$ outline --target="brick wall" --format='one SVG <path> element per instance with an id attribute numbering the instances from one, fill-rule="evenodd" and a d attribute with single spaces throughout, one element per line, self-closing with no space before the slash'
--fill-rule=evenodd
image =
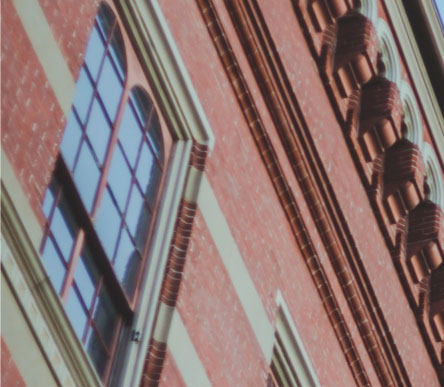
<path id="1" fill-rule="evenodd" d="M 63 0 L 39 0 L 41 6 L 49 24 L 66 60 L 68 66 L 75 80 L 77 79 L 78 73 L 83 62 L 84 51 L 85 51 L 98 6 L 100 2 L 99 0 L 87 1 Z"/>
<path id="2" fill-rule="evenodd" d="M 2 337 L 1 342 L 1 385 L 5 387 L 25 387 L 26 385 L 21 375 L 19 370 L 16 365 L 6 344 Z"/>
<path id="3" fill-rule="evenodd" d="M 274 324 L 277 309 L 276 296 L 279 289 L 289 306 L 290 312 L 322 385 L 352 385 L 354 380 L 321 300 L 269 175 L 204 23 L 196 2 L 159 0 L 160 4 L 216 138 L 216 144 L 208 158 L 205 172 L 269 320 Z M 260 5 L 289 79 L 291 88 L 301 107 L 322 164 L 328 174 L 332 191 L 337 198 L 362 260 L 402 359 L 414 384 L 433 385 L 436 378 L 386 245 L 351 157 L 343 134 L 320 79 L 318 70 L 290 1 L 274 2 L 259 0 Z M 210 381 L 216 385 L 265 385 L 268 366 L 217 248 L 200 210 L 198 208 L 185 267 L 177 307 Z M 2 1 L 2 146 L 36 214 L 41 221 L 40 206 L 57 156 L 65 119 L 11 0 Z M 223 0 L 214 0 L 216 7 L 239 64 L 291 191 L 295 197 L 314 246 L 372 384 L 378 385 L 377 376 L 341 287 L 278 134 Z M 75 80 L 82 63 L 83 54 L 99 1 L 85 2 L 38 0 Z M 161 385 L 185 385 L 171 353 L 167 351 L 161 379 Z M 6 347 L 2 342 L 2 383 L 23 383 Z"/>

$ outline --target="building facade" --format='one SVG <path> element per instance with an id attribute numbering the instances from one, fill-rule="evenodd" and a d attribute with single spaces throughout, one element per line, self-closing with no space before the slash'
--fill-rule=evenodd
<path id="1" fill-rule="evenodd" d="M 444 122 L 441 101 L 444 42 L 442 27 L 432 1 L 415 1 L 406 8 L 401 0 L 174 0 L 55 0 L 3 0 L 2 5 L 2 160 L 2 221 L 1 290 L 2 384 L 8 386 L 436 386 L 444 384 Z"/>

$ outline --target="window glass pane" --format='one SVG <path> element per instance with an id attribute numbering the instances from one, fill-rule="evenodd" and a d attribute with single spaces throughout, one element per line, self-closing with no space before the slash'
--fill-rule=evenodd
<path id="1" fill-rule="evenodd" d="M 82 135 L 82 130 L 77 119 L 74 112 L 71 110 L 65 129 L 62 141 L 60 148 L 64 159 L 69 169 L 72 170 L 74 165 L 75 160 L 81 139 Z"/>
<path id="2" fill-rule="evenodd" d="M 127 199 L 132 177 L 130 170 L 120 148 L 118 145 L 115 149 L 112 159 L 108 179 L 108 181 L 114 195 L 121 211 L 123 212 Z"/>
<path id="3" fill-rule="evenodd" d="M 140 262 L 140 256 L 135 249 L 131 239 L 127 232 L 128 231 L 123 231 L 119 244 L 116 257 L 114 264 L 114 268 L 117 276 L 123 287 L 129 296 L 133 294 Z"/>
<path id="4" fill-rule="evenodd" d="M 100 176 L 100 172 L 89 148 L 84 142 L 83 144 L 75 170 L 74 175 L 74 179 L 79 192 L 84 204 L 88 212 L 91 211 L 95 194 Z"/>
<path id="5" fill-rule="evenodd" d="M 115 331 L 117 320 L 117 313 L 115 308 L 107 291 L 102 287 L 93 315 L 93 319 L 95 323 L 98 332 L 103 340 L 105 344 L 108 348 L 111 346 Z"/>
<path id="6" fill-rule="evenodd" d="M 88 333 L 87 339 L 86 343 L 87 351 L 100 377 L 104 377 L 105 368 L 107 363 L 108 357 L 105 350 L 101 344 L 97 336 L 96 332 L 91 328 Z"/>
<path id="7" fill-rule="evenodd" d="M 124 151 L 127 158 L 130 163 L 131 167 L 134 167 L 137 158 L 140 142 L 142 137 L 142 133 L 137 120 L 130 105 L 131 104 L 127 104 L 125 110 L 123 118 L 120 127 L 119 136 L 119 140 L 122 145 Z"/>
<path id="8" fill-rule="evenodd" d="M 139 190 L 134 186 L 131 194 L 130 201 L 126 217 L 126 222 L 130 231 L 136 242 L 136 246 L 138 247 L 141 252 L 145 243 L 147 229 L 150 221 L 150 214 L 145 204 L 142 196 Z"/>
<path id="9" fill-rule="evenodd" d="M 82 123 L 85 123 L 88 110 L 93 94 L 93 88 L 91 83 L 84 68 L 82 66 L 79 77 L 77 81 L 74 100 L 73 104 L 77 112 Z"/>
<path id="10" fill-rule="evenodd" d="M 94 99 L 90 115 L 88 121 L 86 132 L 93 148 L 100 163 L 103 164 L 103 162 L 107 148 L 111 132 L 111 129 L 105 116 L 105 114 L 98 100 Z"/>
<path id="11" fill-rule="evenodd" d="M 136 173 L 136 177 L 141 187 L 145 191 L 147 187 L 149 182 L 150 174 L 154 161 L 154 157 L 148 145 L 144 141 L 142 148 L 140 158 L 138 164 Z"/>
<path id="12" fill-rule="evenodd" d="M 102 201 L 95 227 L 104 249 L 109 259 L 112 259 L 121 223 L 121 219 L 117 209 L 112 200 L 109 191 L 106 190 Z"/>
<path id="13" fill-rule="evenodd" d="M 162 139 L 160 123 L 157 114 L 153 114 L 147 131 L 150 142 L 157 157 L 160 163 L 162 162 L 163 154 L 163 143 Z"/>
<path id="14" fill-rule="evenodd" d="M 68 261 L 74 241 L 74 238 L 77 231 L 77 227 L 75 222 L 67 207 L 65 200 L 62 200 L 58 207 L 55 210 L 51 223 L 50 228 L 55 239 L 63 255 L 64 260 Z"/>
<path id="15" fill-rule="evenodd" d="M 110 53 L 116 66 L 121 79 L 124 80 L 125 78 L 125 67 L 124 45 L 121 33 L 118 29 L 115 29 L 111 40 L 110 47 Z"/>
<path id="16" fill-rule="evenodd" d="M 90 308 L 97 284 L 98 278 L 98 272 L 96 267 L 93 261 L 91 254 L 86 246 L 83 250 L 82 254 L 77 264 L 76 269 L 74 274 L 74 278 L 77 285 L 80 293 L 87 307 Z"/>
<path id="17" fill-rule="evenodd" d="M 46 218 L 48 218 L 54 202 L 54 197 L 56 188 L 53 179 L 50 186 L 46 191 L 42 207 L 42 210 Z"/>
<path id="18" fill-rule="evenodd" d="M 131 93 L 131 99 L 133 102 L 134 107 L 138 117 L 141 123 L 142 127 L 144 127 L 148 119 L 149 114 L 152 108 L 152 103 L 150 99 L 144 90 L 139 87 L 135 87 Z"/>
<path id="19" fill-rule="evenodd" d="M 145 192 L 145 195 L 151 208 L 153 208 L 156 197 L 157 190 L 160 183 L 161 173 L 160 169 L 156 163 L 154 163 L 152 167 L 149 182 Z"/>
<path id="20" fill-rule="evenodd" d="M 52 241 L 49 237 L 46 242 L 44 250 L 42 256 L 42 261 L 47 273 L 56 292 L 59 293 L 61 289 L 65 275 L 66 270 L 64 264 L 63 264 L 59 255 L 56 250 Z"/>
<path id="21" fill-rule="evenodd" d="M 116 114 L 123 88 L 121 83 L 115 70 L 112 65 L 109 57 L 107 56 L 104 63 L 99 79 L 98 87 L 98 91 L 111 120 L 113 123 L 116 116 Z"/>
<path id="22" fill-rule="evenodd" d="M 79 296 L 73 287 L 70 289 L 65 307 L 66 312 L 73 328 L 80 340 L 82 340 L 85 328 L 87 321 L 87 316 L 84 308 L 79 300 Z"/>
<path id="23" fill-rule="evenodd" d="M 85 57 L 85 63 L 87 66 L 94 81 L 98 79 L 97 78 L 102 58 L 103 58 L 105 48 L 101 37 L 96 27 L 94 27 L 91 33 L 86 52 Z"/>
<path id="24" fill-rule="evenodd" d="M 114 23 L 115 17 L 109 7 L 102 3 L 101 5 L 96 19 L 100 30 L 105 38 L 106 39 L 110 35 L 112 27 Z"/>

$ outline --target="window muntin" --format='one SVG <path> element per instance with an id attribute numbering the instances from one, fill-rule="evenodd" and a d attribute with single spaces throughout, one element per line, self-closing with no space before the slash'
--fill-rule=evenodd
<path id="1" fill-rule="evenodd" d="M 106 5 L 102 5 L 96 18 L 96 22 L 92 30 L 85 56 L 85 60 L 79 75 L 71 114 L 68 119 L 66 130 L 61 145 L 61 152 L 69 169 L 74 174 L 74 178 L 87 211 L 92 212 L 105 162 L 106 155 L 112 135 L 112 128 L 116 123 L 117 112 L 124 93 L 126 67 L 123 40 L 115 17 Z"/>
<path id="2" fill-rule="evenodd" d="M 136 298 L 136 291 L 147 250 L 147 241 L 155 211 L 156 200 L 163 172 L 164 153 L 161 129 L 155 106 L 141 86 L 132 86 L 137 77 L 126 75 L 126 62 L 122 36 L 116 19 L 108 6 L 102 4 L 97 15 L 78 80 L 71 113 L 68 119 L 60 148 L 61 154 L 56 173 L 44 199 L 43 211 L 48 220 L 41 250 L 43 263 L 55 290 L 59 293 L 74 331 L 84 346 L 102 380 L 107 383 L 123 326 L 131 321 Z"/>

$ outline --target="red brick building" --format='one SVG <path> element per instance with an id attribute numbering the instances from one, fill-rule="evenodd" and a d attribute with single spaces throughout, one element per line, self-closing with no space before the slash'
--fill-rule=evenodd
<path id="1" fill-rule="evenodd" d="M 436 386 L 444 384 L 444 127 L 442 99 L 444 37 L 433 1 L 413 1 L 404 6 L 402 0 L 198 0 L 192 1 L 140 0 L 90 1 L 6 0 L 2 2 L 2 160 L 2 321 L 2 385 L 7 386 L 400 386 Z"/>

